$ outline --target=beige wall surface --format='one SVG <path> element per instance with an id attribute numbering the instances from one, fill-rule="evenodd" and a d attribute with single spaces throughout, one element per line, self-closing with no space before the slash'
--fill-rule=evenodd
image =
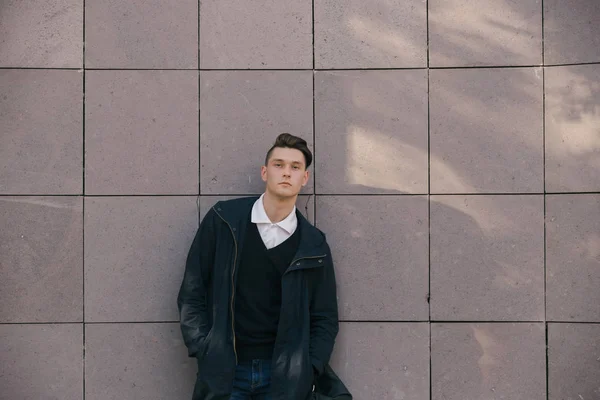
<path id="1" fill-rule="evenodd" d="M 287 131 L 306 138 L 315 156 L 310 183 L 298 201 L 298 208 L 328 236 L 336 266 L 341 326 L 331 364 L 359 400 L 600 400 L 600 3 L 596 0 L 257 0 L 183 0 L 172 2 L 153 0 L 0 0 L 0 400 L 52 399 L 69 400 L 189 400 L 196 373 L 195 362 L 188 358 L 179 331 L 176 298 L 188 250 L 200 218 L 216 200 L 262 193 L 259 166 L 277 134 Z"/>

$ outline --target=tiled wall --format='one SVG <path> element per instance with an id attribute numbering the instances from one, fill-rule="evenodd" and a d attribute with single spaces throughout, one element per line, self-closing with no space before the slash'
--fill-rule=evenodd
<path id="1" fill-rule="evenodd" d="M 178 328 L 175 298 L 198 218 L 218 199 L 262 192 L 258 166 L 278 132 L 288 131 L 306 137 L 316 154 L 311 184 L 298 205 L 327 234 L 336 259 L 341 327 L 332 363 L 358 400 L 588 400 L 600 398 L 600 5 L 597 0 L 320 0 L 236 1 L 232 0 L 126 1 L 108 0 L 0 1 L 0 400 L 189 399 L 196 371 L 183 346 Z"/>

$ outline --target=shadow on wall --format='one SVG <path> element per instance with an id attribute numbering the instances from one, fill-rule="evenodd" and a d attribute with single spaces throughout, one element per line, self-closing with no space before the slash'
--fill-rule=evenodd
<path id="1" fill-rule="evenodd" d="M 544 321 L 544 190 L 553 191 L 597 191 L 600 187 L 600 73 L 597 66 L 495 68 L 504 66 L 542 65 L 541 8 L 539 2 L 488 1 L 467 13 L 453 2 L 430 1 L 430 66 L 486 66 L 490 69 L 430 70 L 430 89 L 426 89 L 426 71 L 352 71 L 316 72 L 317 194 L 427 194 L 428 158 L 431 172 L 431 251 L 432 320 Z M 349 197 L 339 199 L 344 225 L 355 228 L 332 245 L 338 268 L 341 313 L 368 320 L 382 310 L 392 312 L 381 299 L 394 299 L 401 293 L 385 293 L 383 281 L 390 278 L 376 269 L 384 262 L 374 253 L 366 255 L 375 266 L 369 269 L 367 282 L 378 282 L 370 300 L 383 306 L 355 311 L 345 303 L 361 290 L 352 249 L 361 249 L 360 243 L 372 238 L 369 226 L 374 224 L 383 231 L 395 222 L 367 220 Z M 381 60 L 401 59 L 403 50 L 419 47 L 411 23 L 389 30 L 388 16 L 395 12 L 389 2 L 383 2 L 376 13 L 344 15 L 345 35 L 371 48 L 362 59 L 358 53 L 351 55 L 362 62 L 376 49 Z M 360 371 L 365 356 L 339 352 L 336 359 L 342 377 L 348 381 L 357 398 L 393 398 L 390 389 L 364 383 L 387 379 L 375 371 Z M 484 387 L 493 373 L 512 366 L 490 360 L 489 346 L 500 349 L 509 343 L 489 343 L 493 335 L 486 335 L 487 346 L 481 345 L 481 333 L 474 328 L 474 335 L 481 346 L 481 382 Z M 597 262 L 598 246 L 593 237 L 579 238 L 572 245 L 572 258 L 583 263 Z M 405 380 L 411 396 L 424 393 L 399 371 L 395 379 Z M 546 140 L 544 144 L 544 72 L 546 84 Z M 580 390 L 583 397 L 593 397 L 593 383 Z M 468 197 L 464 194 L 511 193 L 515 196 L 488 195 Z M 576 248 L 595 245 L 583 258 Z M 430 138 L 427 134 L 427 94 L 429 98 Z M 589 301 L 600 303 L 599 293 L 589 293 Z M 386 351 L 379 356 L 392 362 Z M 400 269 L 405 261 L 401 260 L 394 265 Z M 546 168 L 544 172 L 544 148 L 546 152 Z M 401 232 L 397 241 L 404 244 Z"/>

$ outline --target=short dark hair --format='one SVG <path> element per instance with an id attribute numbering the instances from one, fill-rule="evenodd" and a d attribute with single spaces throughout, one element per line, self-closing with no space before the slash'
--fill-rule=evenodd
<path id="1" fill-rule="evenodd" d="M 265 165 L 267 165 L 272 152 L 276 148 L 289 148 L 296 149 L 302 152 L 304 156 L 305 160 L 305 168 L 307 168 L 311 165 L 312 161 L 312 154 L 305 140 L 299 137 L 292 135 L 288 133 L 282 133 L 277 137 L 275 142 L 272 146 L 267 153 L 265 160 Z"/>

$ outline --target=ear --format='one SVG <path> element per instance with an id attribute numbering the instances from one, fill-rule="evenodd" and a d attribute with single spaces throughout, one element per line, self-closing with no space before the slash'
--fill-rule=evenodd
<path id="1" fill-rule="evenodd" d="M 306 169 L 304 174 L 302 186 L 305 186 L 307 184 L 309 177 L 309 171 L 307 170 Z"/>
<path id="2" fill-rule="evenodd" d="M 261 177 L 264 182 L 268 181 L 267 180 L 267 168 L 266 166 L 262 166 L 261 169 Z"/>

